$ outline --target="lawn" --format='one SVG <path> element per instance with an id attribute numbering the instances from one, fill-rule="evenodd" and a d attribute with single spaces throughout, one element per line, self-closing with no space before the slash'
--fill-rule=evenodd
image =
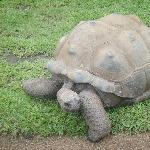
<path id="1" fill-rule="evenodd" d="M 71 31 L 72 28 L 82 20 L 96 19 L 108 14 L 114 13 L 129 14 L 133 14 L 137 15 L 150 27 L 150 0 L 74 0 L 1 0 L 0 3 L 0 133 L 8 133 L 14 135 L 22 134 L 23 135 L 40 135 L 44 136 L 55 135 L 67 135 L 74 136 L 76 135 L 81 136 L 85 134 L 87 129 L 83 118 L 81 114 L 74 114 L 63 112 L 55 100 L 43 100 L 30 97 L 23 92 L 21 85 L 22 80 L 35 77 L 44 76 L 50 76 L 50 74 L 43 70 L 43 66 L 46 61 L 44 58 L 39 60 L 33 59 L 31 62 L 30 56 L 34 57 L 38 55 L 44 55 L 51 58 L 55 49 L 57 41 L 64 35 Z M 150 100 L 132 106 L 109 109 L 107 111 L 112 122 L 112 133 L 115 134 L 119 132 L 130 132 L 130 133 L 150 131 Z M 21 61 L 12 63 L 12 56 L 13 58 Z"/>

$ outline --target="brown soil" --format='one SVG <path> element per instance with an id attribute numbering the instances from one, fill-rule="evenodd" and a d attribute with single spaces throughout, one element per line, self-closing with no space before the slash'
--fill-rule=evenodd
<path id="1" fill-rule="evenodd" d="M 22 137 L 17 138 L 13 138 L 9 136 L 0 136 L 0 150 L 150 150 L 150 133 L 145 133 L 141 134 L 133 135 L 122 134 L 114 136 L 110 136 L 105 138 L 100 142 L 95 144 L 88 141 L 82 138 L 72 137 L 74 138 L 66 137 L 51 137 L 47 138 L 35 137 L 32 139 L 26 139 Z"/>
<path id="2" fill-rule="evenodd" d="M 6 53 L 2 56 L 7 60 L 7 62 L 13 65 L 14 64 L 21 63 L 19 62 L 27 61 L 32 62 L 38 59 L 42 59 L 47 60 L 49 59 L 49 57 L 43 54 L 41 54 L 34 56 L 29 56 L 25 58 L 20 58 L 11 53 Z"/>

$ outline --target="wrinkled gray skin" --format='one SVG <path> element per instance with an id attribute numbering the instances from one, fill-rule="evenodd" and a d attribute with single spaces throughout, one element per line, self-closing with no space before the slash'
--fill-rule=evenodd
<path id="1" fill-rule="evenodd" d="M 50 98 L 51 97 L 57 97 L 58 102 L 59 102 L 62 109 L 68 111 L 72 112 L 77 111 L 81 109 L 83 109 L 83 114 L 85 118 L 88 127 L 89 127 L 87 139 L 93 142 L 97 142 L 98 141 L 107 135 L 111 132 L 111 125 L 108 117 L 106 114 L 104 107 L 109 107 L 116 106 L 122 104 L 129 104 L 140 101 L 141 100 L 146 97 L 148 97 L 147 94 L 140 98 L 140 97 L 136 99 L 129 99 L 125 100 L 125 99 L 114 95 L 114 94 L 105 93 L 96 89 L 92 86 L 88 84 L 80 84 L 74 83 L 61 75 L 56 75 L 54 74 L 51 79 L 45 78 L 30 79 L 28 80 L 23 82 L 23 88 L 25 92 L 32 96 L 37 97 L 45 98 L 46 97 Z"/>

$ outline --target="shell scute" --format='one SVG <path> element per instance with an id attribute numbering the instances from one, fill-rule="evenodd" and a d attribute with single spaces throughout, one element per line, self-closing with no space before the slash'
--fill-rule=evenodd
<path id="1" fill-rule="evenodd" d="M 113 14 L 114 15 L 109 15 L 97 20 L 80 22 L 67 37 L 61 47 L 56 57 L 59 62 L 63 62 L 67 66 L 68 70 L 81 70 L 81 74 L 74 73 L 76 71 L 72 71 L 75 75 L 69 77 L 76 80 L 81 81 L 87 79 L 83 82 L 88 82 L 95 86 L 100 87 L 101 90 L 104 90 L 122 97 L 130 96 L 128 97 L 134 97 L 140 93 L 145 89 L 148 80 L 146 79 L 144 66 L 149 65 L 150 63 L 150 29 L 143 24 L 138 17 L 134 16 L 127 16 L 123 15 Z M 91 74 L 86 78 L 86 74 L 82 73 L 85 71 Z M 106 85 L 104 86 L 96 84 L 97 83 Z M 149 71 L 147 74 L 149 77 Z M 139 82 L 142 82 L 141 86 Z M 94 82 L 93 77 L 95 80 Z"/>

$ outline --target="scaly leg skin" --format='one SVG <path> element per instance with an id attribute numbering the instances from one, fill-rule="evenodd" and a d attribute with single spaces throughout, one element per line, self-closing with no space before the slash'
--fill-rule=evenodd
<path id="1" fill-rule="evenodd" d="M 61 76 L 57 75 L 54 74 L 50 79 L 46 78 L 40 78 L 30 79 L 23 82 L 22 85 L 24 91 L 31 96 L 43 98 L 56 98 L 57 91 L 62 87 L 63 83 L 63 78 Z"/>
<path id="2" fill-rule="evenodd" d="M 144 94 L 138 97 L 134 100 L 132 101 L 135 103 L 146 100 L 146 99 L 150 98 L 150 90 L 146 91 L 148 92 L 142 93 Z"/>
<path id="3" fill-rule="evenodd" d="M 93 142 L 97 142 L 104 137 L 108 135 L 111 131 L 111 126 L 109 118 L 108 118 L 103 106 L 103 105 L 100 99 L 96 93 L 93 89 L 88 89 L 83 91 L 79 94 L 80 96 L 80 98 L 83 109 L 84 116 L 87 124 L 89 128 L 88 131 L 88 140 L 92 141 Z"/>
<path id="4" fill-rule="evenodd" d="M 150 90 L 146 91 L 148 92 L 142 93 L 144 94 L 136 98 L 130 99 L 126 99 L 122 101 L 121 105 L 130 105 L 140 102 L 144 101 L 150 98 Z"/>

